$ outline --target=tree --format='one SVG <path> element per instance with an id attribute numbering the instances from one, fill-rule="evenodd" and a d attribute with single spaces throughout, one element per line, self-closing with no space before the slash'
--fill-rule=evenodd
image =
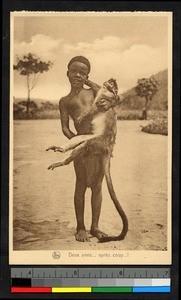
<path id="1" fill-rule="evenodd" d="M 22 59 L 18 58 L 17 57 L 17 61 L 15 65 L 13 65 L 13 69 L 19 72 L 21 76 L 26 76 L 27 82 L 28 97 L 26 103 L 25 102 L 27 116 L 29 115 L 30 105 L 31 107 L 30 94 L 32 90 L 33 90 L 36 85 L 38 81 L 39 75 L 43 73 L 43 72 L 47 72 L 50 68 L 53 65 L 51 61 L 46 62 L 42 61 L 39 57 L 34 54 L 30 53 L 26 54 L 28 55 L 24 55 Z"/>
<path id="2" fill-rule="evenodd" d="M 143 98 L 145 98 L 145 105 L 143 109 L 142 116 L 143 119 L 147 119 L 147 112 L 149 101 L 151 101 L 158 91 L 158 83 L 154 77 L 153 76 L 149 78 L 143 78 L 138 80 L 136 88 L 135 88 L 137 95 Z"/>

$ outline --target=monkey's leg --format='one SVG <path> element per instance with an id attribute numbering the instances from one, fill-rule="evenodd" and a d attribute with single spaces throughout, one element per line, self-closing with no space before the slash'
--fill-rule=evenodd
<path id="1" fill-rule="evenodd" d="M 79 135 L 74 137 L 68 141 L 65 145 L 61 147 L 57 146 L 50 146 L 50 147 L 46 149 L 46 151 L 53 150 L 55 152 L 61 152 L 63 153 L 73 149 L 89 140 L 90 140 L 96 137 L 97 136 L 92 134 L 88 134 L 86 135 Z"/>
<path id="2" fill-rule="evenodd" d="M 75 158 L 79 156 L 84 154 L 85 144 L 86 143 L 82 144 L 76 147 L 76 149 L 75 149 L 70 153 L 68 157 L 60 162 L 52 164 L 47 168 L 50 170 L 52 170 L 58 167 L 66 165 L 73 161 Z"/>
<path id="3" fill-rule="evenodd" d="M 84 143 L 89 140 L 93 139 L 96 136 L 94 135 L 89 134 L 85 135 L 78 135 L 69 140 L 65 145 L 61 147 L 62 151 L 60 152 L 65 152 L 69 150 L 71 150 L 75 148 L 78 148 L 78 146 Z"/>
<path id="4" fill-rule="evenodd" d="M 55 152 L 63 152 L 63 149 L 61 147 L 55 146 L 50 146 L 50 147 L 46 149 L 46 151 L 53 150 Z"/>

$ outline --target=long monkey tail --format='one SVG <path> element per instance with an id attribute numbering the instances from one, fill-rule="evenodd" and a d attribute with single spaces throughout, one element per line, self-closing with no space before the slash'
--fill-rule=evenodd
<path id="1" fill-rule="evenodd" d="M 114 189 L 110 172 L 110 159 L 107 159 L 105 163 L 105 176 L 109 193 L 114 204 L 122 220 L 123 224 L 123 228 L 121 233 L 117 236 L 110 236 L 104 237 L 99 240 L 99 242 L 103 242 L 116 241 L 123 240 L 125 237 L 128 231 L 128 220 L 126 215 L 122 207 L 119 202 L 115 193 Z"/>

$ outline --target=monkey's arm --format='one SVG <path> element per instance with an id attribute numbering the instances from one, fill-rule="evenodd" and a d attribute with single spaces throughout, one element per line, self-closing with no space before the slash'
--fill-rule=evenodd
<path id="1" fill-rule="evenodd" d="M 76 122 L 80 124 L 81 123 L 86 119 L 86 120 L 90 118 L 90 119 L 96 114 L 101 111 L 105 111 L 109 110 L 109 109 L 121 104 L 123 101 L 123 97 L 121 96 L 115 95 L 117 96 L 110 97 L 103 95 L 101 95 L 101 87 L 97 84 L 87 79 L 85 82 L 85 84 L 92 88 L 95 92 L 96 94 L 95 101 L 90 109 L 81 114 L 77 119 Z"/>
<path id="2" fill-rule="evenodd" d="M 85 82 L 86 85 L 93 89 L 95 96 L 96 96 L 98 92 L 101 88 L 101 86 L 95 83 L 90 80 L 87 79 Z"/>
<path id="3" fill-rule="evenodd" d="M 75 122 L 79 123 L 79 124 L 86 119 L 90 118 L 98 112 L 100 111 L 95 103 L 94 105 L 93 103 L 92 107 L 85 112 L 80 115 Z M 85 81 L 85 85 L 89 86 L 93 91 L 94 93 L 94 97 L 96 97 L 98 93 L 101 88 L 101 86 L 94 82 L 88 79 Z"/>
<path id="4" fill-rule="evenodd" d="M 81 114 L 75 121 L 75 122 L 79 124 L 86 120 L 93 118 L 91 117 L 93 116 L 101 110 L 99 109 L 98 108 L 96 104 L 93 104 L 91 108 Z"/>
<path id="5" fill-rule="evenodd" d="M 101 111 L 105 111 L 109 110 L 109 109 L 121 104 L 124 100 L 122 96 L 118 96 L 113 98 L 111 97 L 107 97 L 103 96 L 105 97 L 101 99 L 94 103 L 91 108 L 83 113 L 77 118 L 76 122 L 80 124 L 81 123 L 86 119 L 86 121 L 89 117 L 90 119 L 99 112 Z"/>

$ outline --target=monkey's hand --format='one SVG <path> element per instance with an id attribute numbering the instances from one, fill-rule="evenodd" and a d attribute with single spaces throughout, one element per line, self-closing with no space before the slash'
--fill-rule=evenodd
<path id="1" fill-rule="evenodd" d="M 86 113 L 81 114 L 76 120 L 75 122 L 79 125 L 84 121 L 88 119 L 88 117 L 91 117 L 89 113 L 90 112 L 86 112 Z"/>
<path id="2" fill-rule="evenodd" d="M 99 100 L 96 104 L 99 109 L 105 111 L 109 110 L 111 108 L 121 104 L 123 101 L 124 100 L 122 96 L 118 96 L 114 97 L 105 97 Z"/>
<path id="3" fill-rule="evenodd" d="M 85 85 L 86 85 L 93 89 L 94 91 L 98 92 L 101 88 L 101 86 L 92 81 L 91 82 L 88 78 L 86 81 L 85 79 L 85 83 L 84 81 Z"/>
<path id="4" fill-rule="evenodd" d="M 97 108 L 98 106 L 99 111 L 106 111 L 110 109 L 110 108 L 114 106 L 113 104 L 113 100 L 111 97 L 110 99 L 106 98 L 106 99 L 103 98 L 101 99 L 97 102 L 96 101 Z"/>
<path id="5" fill-rule="evenodd" d="M 82 115 L 78 117 L 75 122 L 78 124 L 81 124 L 84 118 Z"/>
<path id="6" fill-rule="evenodd" d="M 46 149 L 46 151 L 53 150 L 55 152 L 64 152 L 64 149 L 60 147 L 54 146 L 50 146 L 50 147 Z"/>
<path id="7" fill-rule="evenodd" d="M 92 116 L 96 114 L 98 112 L 97 105 L 93 105 L 91 108 L 84 112 L 77 118 L 75 122 L 78 124 L 80 124 L 84 121 L 92 118 Z"/>

